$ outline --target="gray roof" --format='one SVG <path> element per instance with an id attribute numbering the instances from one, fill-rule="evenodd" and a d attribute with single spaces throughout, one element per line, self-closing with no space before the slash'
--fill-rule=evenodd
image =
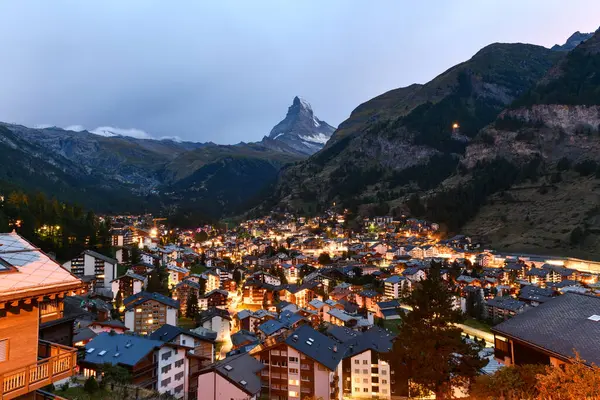
<path id="1" fill-rule="evenodd" d="M 526 301 L 533 301 L 541 303 L 551 300 L 554 295 L 554 291 L 550 288 L 542 288 L 535 286 L 523 286 L 519 294 L 518 299 Z"/>
<path id="2" fill-rule="evenodd" d="M 85 250 L 83 253 L 112 264 L 117 264 L 118 260 L 115 259 L 104 255 L 99 253 L 92 250 Z"/>
<path id="3" fill-rule="evenodd" d="M 286 328 L 284 324 L 281 322 L 277 320 L 269 320 L 265 322 L 258 326 L 258 329 L 262 332 L 267 336 L 269 336 L 282 329 Z"/>
<path id="4" fill-rule="evenodd" d="M 260 392 L 261 388 L 261 383 L 258 373 L 265 367 L 262 363 L 246 353 L 244 353 L 226 358 L 211 365 L 200 371 L 200 375 L 215 371 L 237 387 L 250 395 L 254 395 Z"/>
<path id="5" fill-rule="evenodd" d="M 567 293 L 537 307 L 525 313 L 517 315 L 510 319 L 492 328 L 495 333 L 512 337 L 535 345 L 565 357 L 574 357 L 573 350 L 577 351 L 586 363 L 600 365 L 600 321 L 589 320 L 594 315 L 600 315 L 600 297 L 591 296 L 573 293 Z"/>
<path id="6" fill-rule="evenodd" d="M 208 338 L 197 333 L 182 328 L 167 324 L 165 324 L 148 336 L 151 340 L 159 340 L 165 342 L 170 342 L 178 336 L 182 334 L 186 335 L 202 340 L 210 340 Z"/>
<path id="7" fill-rule="evenodd" d="M 231 340 L 234 346 L 238 346 L 246 342 L 251 342 L 249 343 L 257 342 L 258 340 L 257 336 L 253 333 L 246 330 L 240 330 L 235 333 L 231 335 Z"/>
<path id="8" fill-rule="evenodd" d="M 154 300 L 161 303 L 173 308 L 179 308 L 179 301 L 175 300 L 171 298 L 158 293 L 152 293 L 143 291 L 126 298 L 123 302 L 125 305 L 126 310 L 133 308 L 150 300 Z"/>
<path id="9" fill-rule="evenodd" d="M 510 297 L 501 297 L 499 296 L 492 299 L 487 300 L 487 305 L 498 308 L 516 312 L 526 306 L 526 303 L 523 302 Z"/>
<path id="10" fill-rule="evenodd" d="M 107 332 L 102 332 L 88 343 L 85 346 L 86 351 L 84 361 L 92 364 L 101 365 L 105 363 L 109 363 L 115 365 L 120 364 L 128 366 L 134 366 L 150 353 L 156 349 L 163 346 L 163 342 L 149 339 L 144 337 L 126 334 L 111 334 Z"/>
<path id="11" fill-rule="evenodd" d="M 392 284 L 399 283 L 404 280 L 406 280 L 406 278 L 402 276 L 394 275 L 393 275 L 384 280 L 385 283 L 390 283 Z"/>
<path id="12" fill-rule="evenodd" d="M 390 351 L 393 345 L 393 340 L 395 336 L 387 330 L 375 326 L 363 332 L 357 332 L 348 339 L 342 342 L 347 349 L 344 355 L 344 358 L 351 357 L 361 353 L 367 350 L 372 350 L 382 354 Z"/>
<path id="13" fill-rule="evenodd" d="M 89 328 L 87 327 L 85 328 L 79 329 L 75 334 L 73 338 L 73 342 L 75 343 L 92 339 L 98 335 L 93 331 Z"/>
<path id="14" fill-rule="evenodd" d="M 345 350 L 342 345 L 330 338 L 317 331 L 308 325 L 302 325 L 290 334 L 285 340 L 286 344 L 321 364 L 330 370 L 335 370 L 339 363 L 343 357 Z"/>

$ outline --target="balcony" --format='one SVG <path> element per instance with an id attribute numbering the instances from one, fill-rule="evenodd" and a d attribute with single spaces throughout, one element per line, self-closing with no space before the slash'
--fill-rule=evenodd
<path id="1" fill-rule="evenodd" d="M 0 376 L 0 397 L 4 400 L 9 400 L 36 390 L 60 380 L 67 378 L 75 374 L 75 369 L 77 365 L 77 350 L 73 348 L 44 341 L 39 341 L 38 348 L 38 360 L 36 363 L 10 371 Z"/>

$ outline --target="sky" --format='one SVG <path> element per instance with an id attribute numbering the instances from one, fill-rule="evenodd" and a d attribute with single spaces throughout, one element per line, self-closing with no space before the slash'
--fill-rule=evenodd
<path id="1" fill-rule="evenodd" d="M 99 132 L 110 131 L 137 137 L 176 137 L 184 140 L 225 144 L 260 140 L 282 119 L 296 94 L 310 101 L 317 117 L 337 127 L 356 106 L 383 92 L 417 82 L 423 84 L 450 67 L 469 58 L 487 44 L 498 42 L 526 42 L 548 47 L 565 41 L 574 31 L 593 32 L 600 26 L 600 1 L 588 0 L 487 0 L 305 0 L 173 1 L 129 0 L 0 1 L 0 121 L 36 126 L 51 126 Z"/>

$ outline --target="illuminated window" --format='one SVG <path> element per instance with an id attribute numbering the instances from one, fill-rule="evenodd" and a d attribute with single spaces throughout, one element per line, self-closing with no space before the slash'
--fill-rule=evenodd
<path id="1" fill-rule="evenodd" d="M 293 385 L 298 386 L 299 384 L 299 380 L 296 380 L 290 379 L 288 383 L 290 384 L 288 385 Z"/>
<path id="2" fill-rule="evenodd" d="M 299 395 L 299 393 L 295 391 L 289 391 L 289 397 L 298 397 Z"/>

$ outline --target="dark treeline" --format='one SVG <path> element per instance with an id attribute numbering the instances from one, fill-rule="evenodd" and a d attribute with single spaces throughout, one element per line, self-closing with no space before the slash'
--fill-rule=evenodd
<path id="1" fill-rule="evenodd" d="M 72 258 L 85 249 L 93 249 L 110 256 L 111 248 L 110 223 L 100 220 L 93 212 L 84 210 L 81 206 L 59 202 L 56 198 L 49 199 L 42 193 L 29 194 L 14 190 L 7 193 L 0 187 L 0 196 L 4 197 L 0 204 L 0 232 L 8 232 L 14 230 L 31 242 L 46 252 L 51 252 L 55 254 L 57 259 L 61 262 Z"/>

